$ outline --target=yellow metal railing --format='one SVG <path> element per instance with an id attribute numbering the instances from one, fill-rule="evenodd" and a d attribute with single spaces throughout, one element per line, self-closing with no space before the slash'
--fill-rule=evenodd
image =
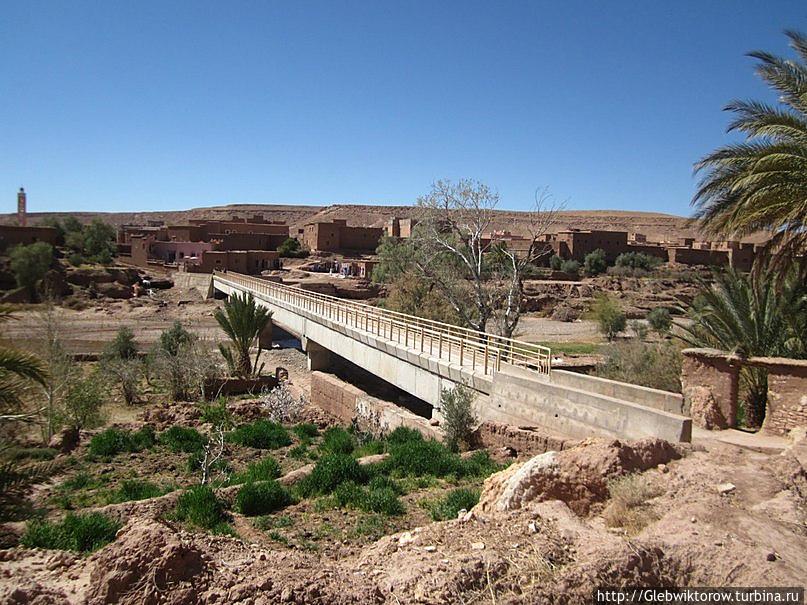
<path id="1" fill-rule="evenodd" d="M 380 308 L 232 272 L 214 272 L 214 278 L 231 286 L 309 313 L 351 328 L 356 329 L 429 355 L 488 375 L 500 368 L 502 363 L 524 367 L 545 374 L 550 373 L 551 361 L 551 352 L 549 348 L 499 336 Z"/>

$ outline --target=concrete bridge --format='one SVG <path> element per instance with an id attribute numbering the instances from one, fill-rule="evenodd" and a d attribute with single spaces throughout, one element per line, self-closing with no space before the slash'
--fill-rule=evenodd
<path id="1" fill-rule="evenodd" d="M 272 310 L 274 324 L 300 338 L 311 371 L 327 369 L 334 353 L 433 406 L 434 415 L 439 417 L 440 391 L 461 383 L 477 391 L 477 412 L 481 419 L 499 421 L 522 426 L 542 426 L 573 437 L 601 435 L 625 438 L 660 437 L 674 441 L 690 441 L 691 421 L 683 415 L 686 411 L 680 395 L 582 375 L 551 368 L 551 353 L 549 348 L 395 312 L 241 274 L 216 272 L 212 275 L 211 290 L 226 294 L 251 293 L 258 303 Z"/>

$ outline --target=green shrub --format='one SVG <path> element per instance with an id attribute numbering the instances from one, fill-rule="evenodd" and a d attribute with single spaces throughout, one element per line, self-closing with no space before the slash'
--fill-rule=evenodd
<path id="1" fill-rule="evenodd" d="M 551 269 L 557 271 L 561 270 L 562 265 L 564 260 L 558 255 L 552 255 L 549 260 L 549 264 Z"/>
<path id="2" fill-rule="evenodd" d="M 469 447 L 471 435 L 475 425 L 478 421 L 472 409 L 474 394 L 468 387 L 459 384 L 452 389 L 442 389 L 440 397 L 441 410 L 444 418 L 442 425 L 445 435 L 444 440 L 449 449 L 456 452 L 462 446 Z"/>
<path id="3" fill-rule="evenodd" d="M 37 242 L 29 245 L 16 245 L 9 252 L 11 270 L 15 276 L 18 286 L 27 288 L 33 293 L 36 284 L 43 278 L 50 267 L 54 257 L 54 248 L 46 242 Z"/>
<path id="4" fill-rule="evenodd" d="M 565 260 L 561 265 L 560 270 L 565 273 L 576 275 L 579 273 L 580 267 L 580 263 L 575 260 Z"/>
<path id="5" fill-rule="evenodd" d="M 424 475 L 445 476 L 451 474 L 462 474 L 462 459 L 457 455 L 452 453 L 442 444 L 436 441 L 420 439 L 398 443 L 391 443 L 388 448 L 390 456 L 381 464 L 385 468 L 403 475 L 412 475 L 417 476 Z"/>
<path id="6" fill-rule="evenodd" d="M 155 438 L 153 428 L 146 426 L 135 432 L 114 428 L 110 428 L 92 437 L 89 444 L 88 449 L 90 456 L 101 458 L 109 458 L 124 452 L 138 452 L 151 447 L 155 444 Z"/>
<path id="7" fill-rule="evenodd" d="M 648 313 L 647 318 L 649 324 L 653 330 L 661 336 L 665 336 L 669 333 L 672 326 L 672 318 L 669 310 L 662 307 L 658 307 L 653 309 Z"/>
<path id="8" fill-rule="evenodd" d="M 258 449 L 275 449 L 286 446 L 291 444 L 291 439 L 286 429 L 280 424 L 266 420 L 258 420 L 250 424 L 244 424 L 238 427 L 228 435 L 228 440 L 241 445 Z"/>
<path id="9" fill-rule="evenodd" d="M 597 366 L 595 375 L 604 378 L 677 393 L 681 393 L 681 384 L 680 380 L 682 361 L 680 350 L 675 344 L 667 342 L 657 344 L 645 343 L 638 340 L 611 344 L 603 349 L 604 361 Z"/>
<path id="10" fill-rule="evenodd" d="M 201 405 L 201 414 L 200 418 L 202 422 L 209 423 L 215 427 L 220 426 L 228 429 L 232 427 L 232 415 L 228 408 L 225 400 L 213 403 Z"/>
<path id="11" fill-rule="evenodd" d="M 319 435 L 318 427 L 314 424 L 310 423 L 301 423 L 294 426 L 292 430 L 297 437 L 303 442 L 307 442 Z"/>
<path id="12" fill-rule="evenodd" d="M 102 481 L 94 477 L 85 471 L 80 471 L 74 476 L 60 484 L 58 488 L 61 491 L 75 491 L 85 489 L 94 489 L 99 487 L 103 484 Z"/>
<path id="13" fill-rule="evenodd" d="M 319 449 L 334 454 L 349 454 L 353 452 L 356 446 L 356 439 L 347 431 L 340 427 L 333 427 L 326 430 L 323 435 L 322 443 Z"/>
<path id="14" fill-rule="evenodd" d="M 587 275 L 594 276 L 605 272 L 607 268 L 606 255 L 604 250 L 600 249 L 597 249 L 585 255 L 584 260 L 584 268 Z"/>
<path id="15" fill-rule="evenodd" d="M 274 480 L 258 482 L 249 482 L 240 488 L 236 497 L 236 509 L 246 516 L 256 516 L 271 513 L 289 504 L 291 500 L 289 493 L 280 483 Z"/>
<path id="16" fill-rule="evenodd" d="M 388 444 L 398 444 L 416 441 L 423 441 L 423 436 L 418 430 L 402 426 L 399 426 L 390 433 L 385 439 Z"/>
<path id="17" fill-rule="evenodd" d="M 365 504 L 363 509 L 368 512 L 380 513 L 391 516 L 401 515 L 405 512 L 405 508 L 394 489 L 386 487 L 380 488 L 372 488 L 368 490 Z"/>
<path id="18" fill-rule="evenodd" d="M 138 350 L 133 331 L 128 326 L 123 326 L 118 329 L 113 340 L 109 342 L 105 348 L 104 355 L 109 358 L 122 359 L 132 359 L 137 356 Z"/>
<path id="19" fill-rule="evenodd" d="M 616 267 L 627 267 L 631 269 L 639 269 L 648 272 L 659 266 L 663 262 L 660 258 L 642 253 L 633 252 L 621 253 L 616 259 L 615 264 Z"/>
<path id="20" fill-rule="evenodd" d="M 173 426 L 159 435 L 159 443 L 165 446 L 173 452 L 178 453 L 193 453 L 198 452 L 203 449 L 206 439 L 196 429 L 187 427 Z"/>
<path id="21" fill-rule="evenodd" d="M 344 481 L 335 488 L 332 495 L 334 504 L 339 507 L 346 507 L 351 506 L 357 508 L 364 508 L 367 498 L 367 491 L 365 488 L 354 481 Z"/>
<path id="22" fill-rule="evenodd" d="M 621 332 L 624 331 L 627 325 L 627 320 L 625 315 L 622 311 L 617 302 L 605 295 L 602 295 L 597 298 L 592 309 L 601 331 L 610 342 Z"/>
<path id="23" fill-rule="evenodd" d="M 294 447 L 289 450 L 288 455 L 292 458 L 296 459 L 301 460 L 307 457 L 309 453 L 308 446 L 304 444 L 301 444 Z"/>
<path id="24" fill-rule="evenodd" d="M 79 267 L 85 263 L 85 259 L 81 254 L 77 253 L 73 253 L 68 256 L 68 260 L 69 264 L 75 267 Z"/>
<path id="25" fill-rule="evenodd" d="M 266 481 L 278 478 L 282 472 L 278 463 L 272 456 L 267 456 L 259 461 L 249 464 L 245 470 L 231 478 L 230 483 L 234 485 L 236 484 L 260 481 Z"/>
<path id="26" fill-rule="evenodd" d="M 68 550 L 79 552 L 91 552 L 114 540 L 120 524 L 113 520 L 99 513 L 79 514 L 68 513 L 61 522 L 53 522 L 45 520 L 35 520 L 29 522 L 21 539 L 21 544 L 30 548 L 38 548 Z"/>
<path id="27" fill-rule="evenodd" d="M 304 496 L 328 494 L 335 490 L 338 485 L 346 481 L 353 481 L 360 484 L 367 482 L 368 476 L 366 469 L 362 468 L 355 459 L 346 454 L 328 454 L 319 460 L 311 474 L 300 483 L 300 491 Z"/>
<path id="28" fill-rule="evenodd" d="M 353 451 L 353 455 L 357 458 L 361 458 L 365 456 L 380 454 L 384 452 L 385 446 L 384 441 L 374 440 L 370 440 L 360 445 Z"/>
<path id="29" fill-rule="evenodd" d="M 52 460 L 58 455 L 59 451 L 55 449 L 51 448 L 33 447 L 35 448 L 14 448 L 10 453 L 10 458 L 15 461 L 24 460 L 35 460 L 39 461 Z"/>
<path id="30" fill-rule="evenodd" d="M 480 493 L 478 490 L 460 488 L 451 491 L 432 505 L 430 510 L 432 519 L 436 521 L 456 519 L 459 512 L 463 509 L 467 511 L 474 507 L 479 501 Z"/>
<path id="31" fill-rule="evenodd" d="M 131 501 L 143 500 L 160 496 L 167 492 L 155 484 L 148 481 L 133 479 L 135 480 L 125 480 L 112 495 L 110 502 L 115 503 Z"/>
<path id="32" fill-rule="evenodd" d="M 353 481 L 346 481 L 339 484 L 334 491 L 332 497 L 333 504 L 339 507 L 352 507 L 368 512 L 380 513 L 391 516 L 403 514 L 405 509 L 398 496 L 398 490 L 394 483 L 383 477 L 377 477 L 366 488 Z"/>
<path id="33" fill-rule="evenodd" d="M 482 450 L 474 452 L 470 457 L 461 460 L 461 470 L 460 475 L 470 477 L 486 477 L 495 472 L 499 471 L 502 467 L 490 458 L 489 452 Z"/>
<path id="34" fill-rule="evenodd" d="M 190 488 L 178 497 L 174 515 L 178 520 L 187 522 L 198 527 L 211 530 L 221 529 L 222 525 L 227 521 L 226 509 L 224 503 L 218 499 L 212 489 L 206 485 L 199 485 Z"/>

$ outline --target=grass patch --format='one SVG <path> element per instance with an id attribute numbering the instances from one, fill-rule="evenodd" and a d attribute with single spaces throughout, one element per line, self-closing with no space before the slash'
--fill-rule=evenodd
<path id="1" fill-rule="evenodd" d="M 229 484 L 234 485 L 258 481 L 266 481 L 275 479 L 280 477 L 281 471 L 280 466 L 276 460 L 271 456 L 267 456 L 257 462 L 249 464 L 245 470 L 236 474 L 230 479 Z"/>
<path id="2" fill-rule="evenodd" d="M 137 431 L 132 431 L 110 428 L 92 437 L 88 446 L 89 456 L 95 458 L 108 459 L 120 453 L 127 452 L 138 452 L 152 447 L 155 443 L 154 431 L 150 426 L 146 426 Z"/>
<path id="3" fill-rule="evenodd" d="M 310 443 L 311 440 L 319 435 L 319 430 L 316 424 L 310 423 L 301 423 L 296 425 L 292 428 L 292 432 L 297 436 L 301 443 Z"/>
<path id="4" fill-rule="evenodd" d="M 610 500 L 603 511 L 603 518 L 607 527 L 622 527 L 630 534 L 637 533 L 646 526 L 657 519 L 657 515 L 648 501 L 663 494 L 664 490 L 661 486 L 650 481 L 644 476 L 640 474 L 633 474 L 614 479 L 607 484 L 610 494 Z"/>
<path id="5" fill-rule="evenodd" d="M 163 488 L 149 481 L 135 479 L 123 481 L 119 487 L 112 493 L 108 501 L 111 503 L 117 503 L 142 500 L 158 497 L 172 491 L 171 488 Z"/>
<path id="6" fill-rule="evenodd" d="M 289 450 L 288 455 L 292 458 L 299 460 L 305 459 L 309 454 L 308 446 L 302 443 L 294 447 Z"/>
<path id="7" fill-rule="evenodd" d="M 119 523 L 99 513 L 79 514 L 68 513 L 61 522 L 52 522 L 44 520 L 35 520 L 28 523 L 24 534 L 21 539 L 21 544 L 31 548 L 38 548 L 68 550 L 84 553 L 96 550 L 114 540 L 116 534 L 120 527 Z"/>
<path id="8" fill-rule="evenodd" d="M 175 518 L 197 527 L 213 531 L 215 533 L 230 533 L 231 531 L 227 523 L 228 517 L 224 503 L 218 499 L 212 489 L 204 484 L 189 489 L 179 496 L 174 513 Z"/>
<path id="9" fill-rule="evenodd" d="M 323 439 L 319 449 L 324 453 L 337 454 L 351 454 L 357 446 L 356 439 L 346 429 L 339 427 L 333 427 L 326 430 L 323 434 Z"/>
<path id="10" fill-rule="evenodd" d="M 281 424 L 266 420 L 258 420 L 250 424 L 243 424 L 228 434 L 228 440 L 241 445 L 258 449 L 275 449 L 287 446 L 291 444 L 291 439 L 287 430 Z"/>
<path id="11" fill-rule="evenodd" d="M 173 426 L 161 433 L 158 439 L 159 443 L 175 453 L 194 453 L 203 449 L 206 440 L 205 437 L 193 428 L 177 426 Z"/>
<path id="12" fill-rule="evenodd" d="M 457 518 L 459 511 L 464 510 L 468 511 L 478 503 L 480 495 L 479 490 L 460 488 L 451 491 L 442 498 L 436 501 L 429 507 L 432 519 L 436 521 L 448 520 Z"/>
<path id="13" fill-rule="evenodd" d="M 10 458 L 15 461 L 44 461 L 53 460 L 59 452 L 58 450 L 51 448 L 45 448 L 35 447 L 33 448 L 14 448 L 11 453 Z"/>
<path id="14" fill-rule="evenodd" d="M 236 497 L 236 510 L 247 516 L 254 516 L 265 515 L 275 511 L 291 503 L 291 498 L 286 489 L 274 480 L 254 483 L 250 482 L 241 487 Z"/>
<path id="15" fill-rule="evenodd" d="M 346 454 L 329 454 L 319 459 L 310 475 L 301 481 L 298 485 L 299 493 L 305 497 L 316 495 L 323 495 L 331 493 L 342 483 L 349 481 L 359 484 L 365 483 L 369 477 L 366 469 L 362 468 L 355 459 Z"/>

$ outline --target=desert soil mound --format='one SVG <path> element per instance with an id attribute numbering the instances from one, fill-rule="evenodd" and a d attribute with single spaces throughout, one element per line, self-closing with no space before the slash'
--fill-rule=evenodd
<path id="1" fill-rule="evenodd" d="M 479 505 L 456 520 L 431 524 L 382 538 L 362 551 L 340 557 L 261 546 L 230 537 L 191 532 L 147 514 L 129 520 L 113 543 L 85 558 L 59 552 L 17 548 L 3 552 L 0 601 L 14 603 L 406 603 L 494 602 L 499 603 L 587 602 L 596 586 L 664 585 L 800 585 L 807 576 L 805 514 L 807 475 L 795 451 L 773 456 L 719 444 L 709 449 L 680 448 L 656 439 L 629 443 L 609 440 L 589 440 L 572 449 L 540 456 L 489 477 Z"/>

